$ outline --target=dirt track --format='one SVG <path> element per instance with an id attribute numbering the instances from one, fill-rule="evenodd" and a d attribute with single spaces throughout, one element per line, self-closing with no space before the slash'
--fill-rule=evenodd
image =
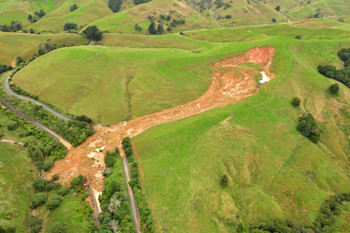
<path id="1" fill-rule="evenodd" d="M 105 167 L 104 160 L 104 152 L 97 152 L 95 148 L 105 146 L 105 150 L 113 151 L 117 146 L 120 148 L 122 156 L 125 156 L 121 148 L 121 140 L 125 137 L 133 137 L 153 126 L 199 114 L 205 111 L 239 101 L 257 93 L 258 90 L 254 78 L 255 72 L 237 67 L 239 64 L 252 62 L 258 64 L 261 68 L 270 78 L 274 78 L 274 74 L 270 73 L 269 69 L 275 50 L 273 47 L 256 47 L 249 50 L 243 55 L 238 56 L 216 63 L 213 67 L 212 75 L 213 80 L 208 90 L 199 98 L 186 104 L 134 119 L 128 122 L 109 127 L 95 126 L 96 133 L 79 146 L 75 148 L 71 148 L 65 159 L 56 162 L 49 172 L 45 174 L 48 179 L 55 174 L 59 174 L 61 183 L 67 183 L 73 178 L 81 174 L 89 179 L 93 188 L 99 192 L 103 191 L 103 172 Z M 87 156 L 93 154 L 93 159 Z"/>

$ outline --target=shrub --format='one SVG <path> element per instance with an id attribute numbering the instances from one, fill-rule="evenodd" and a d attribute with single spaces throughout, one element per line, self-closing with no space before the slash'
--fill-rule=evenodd
<path id="1" fill-rule="evenodd" d="M 19 56 L 19 57 L 16 58 L 16 64 L 18 65 L 23 63 L 24 61 L 24 59 L 23 58 Z"/>
<path id="2" fill-rule="evenodd" d="M 62 202 L 62 198 L 58 195 L 57 194 L 53 194 L 48 200 L 46 204 L 48 210 L 52 210 L 60 206 Z"/>
<path id="3" fill-rule="evenodd" d="M 128 147 L 125 149 L 125 154 L 128 158 L 129 157 L 133 154 L 132 148 Z"/>
<path id="4" fill-rule="evenodd" d="M 53 166 L 54 162 L 55 161 L 50 160 L 46 160 L 43 165 L 42 168 L 44 171 L 49 171 L 52 166 Z"/>
<path id="5" fill-rule="evenodd" d="M 272 22 L 276 23 L 277 22 L 276 18 L 272 18 Z"/>
<path id="6" fill-rule="evenodd" d="M 154 22 L 151 22 L 151 23 L 148 29 L 149 33 L 153 35 L 157 33 L 157 31 L 156 26 Z"/>
<path id="7" fill-rule="evenodd" d="M 42 193 L 37 193 L 33 196 L 32 201 L 31 207 L 32 209 L 36 209 L 36 208 L 45 204 L 47 200 L 47 195 L 48 194 L 40 192 Z"/>
<path id="8" fill-rule="evenodd" d="M 37 179 L 34 181 L 34 185 L 33 183 L 36 192 L 42 192 L 46 190 L 47 179 L 46 181 L 46 179 Z"/>
<path id="9" fill-rule="evenodd" d="M 222 176 L 220 180 L 220 184 L 223 188 L 227 187 L 228 183 L 228 177 L 226 174 Z"/>
<path id="10" fill-rule="evenodd" d="M 87 27 L 83 32 L 83 35 L 88 39 L 94 41 L 100 41 L 102 38 L 102 33 L 98 28 L 97 26 L 91 26 Z"/>
<path id="11" fill-rule="evenodd" d="M 85 178 L 81 175 L 80 175 L 77 177 L 73 178 L 70 182 L 71 186 L 74 188 L 80 188 L 82 185 L 82 183 Z"/>
<path id="12" fill-rule="evenodd" d="M 55 181 L 59 180 L 59 176 L 60 175 L 56 174 L 52 176 L 51 181 L 55 182 Z"/>
<path id="13" fill-rule="evenodd" d="M 66 31 L 71 30 L 78 30 L 78 25 L 74 23 L 66 23 L 64 26 L 64 30 Z"/>
<path id="14" fill-rule="evenodd" d="M 73 4 L 70 8 L 70 10 L 71 12 L 77 10 L 75 9 L 79 9 L 78 8 L 77 4 Z"/>
<path id="15" fill-rule="evenodd" d="M 39 233 L 41 231 L 42 227 L 43 220 L 40 218 L 36 216 L 31 216 L 29 222 L 30 228 L 32 233 Z"/>
<path id="16" fill-rule="evenodd" d="M 295 35 L 295 39 L 300 39 L 298 40 L 302 39 L 302 36 L 301 35 L 297 35 L 296 37 Z"/>
<path id="17" fill-rule="evenodd" d="M 110 9 L 114 12 L 118 12 L 119 11 L 122 4 L 122 0 L 109 0 L 109 4 L 108 5 Z"/>
<path id="18" fill-rule="evenodd" d="M 336 83 L 331 85 L 330 84 L 329 91 L 330 93 L 334 95 L 334 94 L 338 93 L 339 89 L 339 85 Z"/>
<path id="19" fill-rule="evenodd" d="M 58 194 L 62 196 L 62 197 L 66 195 L 70 192 L 70 188 L 65 186 L 66 187 L 62 187 L 59 191 L 58 189 Z"/>
<path id="20" fill-rule="evenodd" d="M 66 225 L 60 222 L 54 222 L 56 223 L 51 224 L 48 231 L 50 233 L 65 233 L 67 230 L 68 229 L 64 226 Z"/>
<path id="21" fill-rule="evenodd" d="M 16 121 L 10 121 L 7 125 L 8 130 L 12 131 L 17 129 L 19 125 L 18 124 Z"/>
<path id="22" fill-rule="evenodd" d="M 299 106 L 301 101 L 300 100 L 298 97 L 293 97 L 292 102 L 293 106 L 297 107 L 298 106 Z"/>
<path id="23" fill-rule="evenodd" d="M 314 118 L 311 113 L 306 113 L 301 117 L 299 118 L 299 122 L 297 126 L 297 130 L 304 136 L 308 138 L 313 142 L 316 143 L 319 141 L 321 133 Z"/>

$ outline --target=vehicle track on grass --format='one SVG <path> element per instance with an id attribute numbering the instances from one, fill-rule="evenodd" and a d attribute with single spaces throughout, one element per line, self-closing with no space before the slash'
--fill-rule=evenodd
<path id="1" fill-rule="evenodd" d="M 12 90 L 9 85 L 9 82 L 12 75 L 12 73 L 10 73 L 6 78 L 4 83 L 4 87 L 7 93 L 18 98 L 26 101 L 31 102 L 42 107 L 56 116 L 61 119 L 68 121 L 72 120 L 72 119 L 58 112 L 46 105 L 40 102 L 35 100 L 18 94 L 13 91 Z"/>
<path id="2" fill-rule="evenodd" d="M 8 3 L 1 9 L 0 14 L 2 14 L 7 7 L 11 4 L 17 1 L 18 0 L 14 0 Z"/>
<path id="3" fill-rule="evenodd" d="M 202 113 L 209 110 L 242 100 L 257 93 L 259 90 L 256 84 L 255 76 L 256 72 L 237 66 L 244 63 L 255 63 L 260 65 L 260 69 L 266 73 L 270 78 L 274 78 L 274 74 L 270 73 L 269 69 L 275 52 L 275 48 L 266 46 L 267 47 L 255 47 L 247 51 L 245 54 L 233 57 L 214 64 L 212 74 L 212 82 L 207 91 L 201 96 L 195 100 L 188 103 L 155 113 L 136 118 L 127 122 L 123 122 L 110 127 L 106 127 L 98 125 L 94 126 L 96 133 L 79 146 L 70 150 L 65 159 L 55 162 L 54 166 L 45 175 L 48 179 L 55 174 L 60 174 L 60 183 L 69 183 L 70 180 L 78 175 L 82 175 L 88 178 L 91 183 L 92 189 L 98 193 L 102 193 L 104 180 L 103 173 L 105 168 L 104 159 L 104 153 L 95 149 L 102 147 L 107 151 L 114 151 L 117 146 L 122 157 L 125 177 L 133 219 L 137 232 L 140 232 L 140 227 L 134 195 L 131 188 L 128 184 L 130 180 L 130 173 L 126 158 L 121 143 L 123 138 L 128 137 L 132 138 L 143 132 L 153 126 L 181 119 Z"/>

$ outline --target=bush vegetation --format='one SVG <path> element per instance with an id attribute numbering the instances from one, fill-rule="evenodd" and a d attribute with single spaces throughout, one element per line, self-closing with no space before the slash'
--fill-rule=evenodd
<path id="1" fill-rule="evenodd" d="M 73 4 L 70 8 L 71 13 L 72 12 L 76 10 L 77 8 L 78 10 L 78 8 L 77 4 Z"/>
<path id="2" fill-rule="evenodd" d="M 316 143 L 319 141 L 321 133 L 319 128 L 317 125 L 316 121 L 312 115 L 311 113 L 305 113 L 304 115 L 299 118 L 299 122 L 297 126 L 298 131 L 301 132 L 302 135 L 308 138 L 313 142 Z"/>
<path id="3" fill-rule="evenodd" d="M 297 97 L 293 97 L 292 101 L 292 105 L 296 107 L 298 107 L 299 106 L 301 102 L 299 98 Z"/>
<path id="4" fill-rule="evenodd" d="M 87 27 L 83 32 L 83 35 L 88 39 L 94 41 L 100 41 L 102 39 L 103 33 L 99 30 L 97 26 L 91 26 Z"/>
<path id="5" fill-rule="evenodd" d="M 104 172 L 105 180 L 105 187 L 102 194 L 99 199 L 100 199 L 101 206 L 102 212 L 99 217 L 100 223 L 100 227 L 99 232 L 135 232 L 130 210 L 128 199 L 127 191 L 124 179 L 123 165 L 121 159 L 118 148 L 113 152 L 108 152 L 105 158 L 106 168 Z"/>
<path id="6" fill-rule="evenodd" d="M 109 0 L 109 1 L 108 5 L 110 9 L 114 12 L 118 12 L 120 9 L 122 4 L 122 0 Z"/>
<path id="7" fill-rule="evenodd" d="M 66 31 L 73 30 L 78 30 L 78 25 L 74 23 L 66 23 L 64 26 L 64 30 Z"/>
<path id="8" fill-rule="evenodd" d="M 331 85 L 330 84 L 329 91 L 330 93 L 334 95 L 334 94 L 338 93 L 339 89 L 339 85 L 336 83 Z"/>
<path id="9" fill-rule="evenodd" d="M 29 222 L 30 228 L 32 233 L 39 233 L 41 231 L 42 227 L 43 220 L 37 216 L 31 216 Z"/>
<path id="10" fill-rule="evenodd" d="M 348 87 L 350 88 L 350 48 L 345 49 L 345 47 L 338 52 L 338 56 L 344 63 L 344 68 L 339 70 L 337 70 L 334 66 L 330 65 L 323 65 L 325 66 L 319 65 L 318 67 L 318 71 L 323 75 L 329 78 L 334 79 L 342 83 Z"/>
<path id="11" fill-rule="evenodd" d="M 311 232 L 335 232 L 334 226 L 335 220 L 335 216 L 339 216 L 341 212 L 340 208 L 344 202 L 350 202 L 350 193 L 343 193 L 333 196 L 331 196 L 329 200 L 324 201 L 320 208 L 319 213 L 316 219 L 313 223 L 296 223 L 292 221 L 288 220 L 276 220 L 272 221 L 253 224 L 250 225 L 250 232 L 255 233 L 263 233 L 268 232 L 275 233 L 296 232 L 294 233 Z"/>
<path id="12" fill-rule="evenodd" d="M 142 226 L 142 232 L 154 232 L 153 223 L 153 221 L 151 215 L 151 211 L 147 204 L 144 196 L 142 190 L 141 183 L 139 179 L 139 174 L 138 165 L 136 161 L 134 161 L 132 157 L 133 153 L 130 139 L 131 138 L 127 137 L 122 140 L 122 145 L 126 155 L 128 158 L 130 170 L 131 179 L 129 183 L 129 184 L 133 191 L 135 195 L 136 202 L 140 216 L 140 221 L 141 221 L 140 225 Z M 127 151 L 131 151 L 127 153 Z"/>
<path id="13" fill-rule="evenodd" d="M 62 202 L 62 198 L 58 195 L 57 194 L 53 194 L 47 201 L 46 205 L 48 210 L 52 210 L 60 206 Z"/>
<path id="14" fill-rule="evenodd" d="M 7 32 L 16 32 L 22 30 L 23 27 L 21 23 L 17 21 L 13 21 L 9 24 L 11 25 L 0 25 L 0 31 Z"/>
<path id="15" fill-rule="evenodd" d="M 36 209 L 36 208 L 45 204 L 47 200 L 47 198 L 48 198 L 46 193 L 41 192 L 34 194 L 34 195 L 32 199 L 31 207 L 32 209 Z"/>

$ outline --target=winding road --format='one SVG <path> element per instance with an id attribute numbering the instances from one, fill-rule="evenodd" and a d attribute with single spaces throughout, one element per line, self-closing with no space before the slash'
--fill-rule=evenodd
<path id="1" fill-rule="evenodd" d="M 72 120 L 72 119 L 66 116 L 59 113 L 48 106 L 40 102 L 35 100 L 18 94 L 13 91 L 12 90 L 9 85 L 9 82 L 12 75 L 12 73 L 10 73 L 6 78 L 5 80 L 4 87 L 7 93 L 18 98 L 26 101 L 31 102 L 38 105 L 42 107 L 56 116 L 61 119 L 68 121 Z"/>
<path id="2" fill-rule="evenodd" d="M 130 206 L 133 220 L 136 232 L 138 233 L 140 232 L 139 228 L 137 208 L 135 199 L 134 194 L 129 184 L 130 178 L 130 172 L 128 163 L 126 157 L 122 156 L 123 167 L 125 176 L 125 180 L 128 191 L 129 199 Z M 8 109 L 17 115 L 27 120 L 41 129 L 45 131 L 58 140 L 69 150 L 72 148 L 72 145 L 68 142 L 61 136 L 47 127 L 27 116 L 8 104 L 2 99 L 0 97 L 0 103 Z M 7 93 L 15 97 L 41 106 L 59 118 L 68 121 L 72 120 L 72 119 L 59 113 L 48 106 L 40 102 L 24 96 L 18 94 L 13 91 L 12 90 L 9 85 L 9 82 L 13 73 L 10 73 L 6 78 L 4 83 L 4 87 Z M 94 205 L 95 212 L 96 218 L 98 215 L 98 211 Z M 120 152 L 124 154 L 124 151 Z"/>

